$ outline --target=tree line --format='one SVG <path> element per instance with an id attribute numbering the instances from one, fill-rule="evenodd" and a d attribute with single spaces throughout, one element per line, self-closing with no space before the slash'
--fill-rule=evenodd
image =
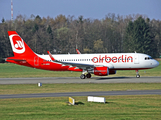
<path id="1" fill-rule="evenodd" d="M 33 51 L 39 54 L 47 54 L 47 50 L 54 54 L 76 53 L 76 47 L 83 53 L 111 53 L 136 52 L 148 54 L 154 57 L 159 57 L 161 54 L 161 21 L 156 19 L 150 20 L 147 16 L 138 14 L 136 15 L 130 15 L 126 16 L 126 17 L 109 13 L 104 18 L 100 19 L 83 18 L 83 15 L 76 18 L 73 16 L 66 16 L 61 14 L 54 18 L 49 17 L 45 18 L 45 17 L 41 18 L 38 14 L 37 16 L 32 15 L 27 20 L 26 16 L 18 15 L 15 20 L 11 21 L 12 20 L 6 20 L 3 18 L 0 24 L 0 58 L 5 58 L 13 55 L 11 47 L 9 40 L 7 31 L 14 30 L 18 33 L 29 46 Z"/>

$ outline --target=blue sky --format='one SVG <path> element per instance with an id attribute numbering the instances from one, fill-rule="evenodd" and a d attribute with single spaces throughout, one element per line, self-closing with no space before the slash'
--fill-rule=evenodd
<path id="1" fill-rule="evenodd" d="M 76 18 L 81 15 L 85 18 L 98 19 L 103 19 L 109 13 L 114 13 L 117 15 L 121 15 L 125 16 L 131 14 L 141 14 L 146 15 L 151 19 L 161 20 L 161 0 L 13 0 L 13 7 L 14 13 L 13 18 L 15 19 L 17 15 L 26 15 L 27 18 L 30 18 L 31 14 L 36 15 L 34 16 L 38 15 L 41 17 L 45 17 L 49 16 L 54 18 L 58 15 L 62 14 L 66 16 L 70 15 L 71 16 L 75 15 L 75 19 Z M 11 19 L 11 0 L 0 0 L 0 23 L 3 17 L 6 21 Z"/>

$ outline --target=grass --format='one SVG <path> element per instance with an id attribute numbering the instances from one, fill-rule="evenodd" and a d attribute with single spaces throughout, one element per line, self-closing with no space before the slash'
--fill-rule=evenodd
<path id="1" fill-rule="evenodd" d="M 87 97 L 72 97 L 77 100 L 78 105 L 73 106 L 69 106 L 66 102 L 68 101 L 68 97 L 42 98 L 5 99 L 0 99 L 0 119 L 5 120 L 25 120 L 29 119 L 36 120 L 80 120 L 84 119 L 93 120 L 102 119 L 107 120 L 105 119 L 120 120 L 134 120 L 138 119 L 145 120 L 152 120 L 161 118 L 161 95 L 136 95 L 132 96 L 128 95 L 126 96 L 104 96 L 106 99 L 106 104 L 99 103 L 95 103 L 87 102 Z M 0 94 L 15 94 L 38 93 L 61 92 L 66 92 L 95 91 L 105 91 L 128 90 L 144 90 L 157 89 L 161 89 L 161 83 L 137 83 L 133 84 L 129 83 L 115 84 L 95 84 L 89 83 L 87 84 L 45 84 L 41 87 L 36 87 L 38 86 L 33 84 L 21 85 L 0 85 Z M 0 64 L 0 78 L 35 77 L 79 77 L 81 73 L 73 72 L 58 72 L 39 70 L 22 66 L 11 64 Z M 140 76 L 161 76 L 161 65 L 153 69 L 140 71 Z M 115 76 L 135 76 L 135 71 L 118 71 Z"/>
<path id="2" fill-rule="evenodd" d="M 115 83 L 107 84 L 103 84 L 105 83 L 97 84 L 89 83 L 87 84 L 43 84 L 43 86 L 42 87 L 38 87 L 37 84 L 25 84 L 19 85 L 21 84 L 15 85 L 0 85 L 0 94 L 20 94 L 37 93 L 49 93 L 70 92 L 79 92 L 96 91 L 115 91 L 132 90 L 148 90 L 157 89 L 161 89 L 161 83 L 129 83 L 113 84 Z"/>
<path id="3" fill-rule="evenodd" d="M 106 104 L 100 103 L 95 103 L 87 102 L 87 98 L 85 97 L 74 97 L 79 104 L 80 102 L 80 104 L 73 106 L 67 104 L 68 99 L 67 97 L 49 98 L 39 98 L 17 99 L 0 99 L 0 115 L 2 120 L 6 120 L 10 119 L 15 120 L 21 120 L 19 119 L 25 120 L 29 119 L 36 120 L 80 120 L 97 120 L 101 119 L 106 120 L 115 120 L 146 120 L 144 119 L 149 120 L 160 119 L 161 117 L 161 96 L 159 95 L 147 95 L 139 96 L 141 95 L 138 95 L 134 96 L 105 96 L 106 100 Z"/>
<path id="4" fill-rule="evenodd" d="M 0 78 L 12 78 L 29 77 L 79 77 L 81 74 L 81 72 L 76 72 L 66 71 L 62 72 L 58 71 L 49 71 L 37 69 L 27 67 L 23 66 L 21 66 L 13 64 L 0 64 Z M 161 60 L 160 62 L 159 60 L 160 64 L 158 67 L 152 69 L 144 70 L 140 70 L 139 73 L 141 76 L 161 76 Z M 136 74 L 134 70 L 130 71 L 131 70 L 118 70 L 116 74 L 111 76 L 121 76 L 119 77 L 128 76 L 135 76 Z"/>
<path id="5" fill-rule="evenodd" d="M 14 78 L 29 77 L 76 77 L 80 76 L 81 73 L 77 72 L 63 71 L 59 72 L 61 71 L 49 71 L 37 69 L 32 68 L 18 65 L 14 64 L 6 63 L 8 64 L 0 64 L 0 78 Z"/>

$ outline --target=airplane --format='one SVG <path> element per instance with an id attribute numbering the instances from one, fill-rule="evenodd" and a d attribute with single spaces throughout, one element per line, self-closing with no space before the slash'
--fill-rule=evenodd
<path id="1" fill-rule="evenodd" d="M 144 69 L 150 69 L 158 66 L 159 62 L 155 60 L 150 56 L 146 54 L 140 53 L 107 53 L 87 54 L 76 54 L 56 54 L 52 55 L 49 51 L 47 51 L 48 55 L 41 55 L 34 52 L 31 49 L 25 42 L 17 33 L 16 31 L 8 31 L 8 33 L 10 41 L 14 56 L 6 58 L 6 61 L 12 63 L 25 66 L 34 68 L 39 69 L 54 71 L 73 71 L 82 72 L 80 78 L 83 79 L 87 78 L 91 78 L 91 74 L 93 74 L 97 76 L 106 76 L 116 74 L 116 70 L 135 70 L 136 72 L 136 77 L 139 78 L 140 76 L 138 71 Z"/>

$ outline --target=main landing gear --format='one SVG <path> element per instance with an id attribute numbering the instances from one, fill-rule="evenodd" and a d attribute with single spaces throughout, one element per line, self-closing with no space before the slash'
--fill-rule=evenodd
<path id="1" fill-rule="evenodd" d="M 85 79 L 85 74 L 83 74 L 79 77 L 82 79 Z"/>
<path id="2" fill-rule="evenodd" d="M 87 78 L 91 78 L 91 74 L 89 73 L 87 74 L 86 75 Z"/>
<path id="3" fill-rule="evenodd" d="M 89 72 L 88 74 L 84 75 L 86 74 L 82 74 L 80 77 L 81 79 L 90 78 L 91 78 L 91 74 Z"/>
<path id="4" fill-rule="evenodd" d="M 136 70 L 136 78 L 140 78 L 140 76 L 138 70 Z"/>

